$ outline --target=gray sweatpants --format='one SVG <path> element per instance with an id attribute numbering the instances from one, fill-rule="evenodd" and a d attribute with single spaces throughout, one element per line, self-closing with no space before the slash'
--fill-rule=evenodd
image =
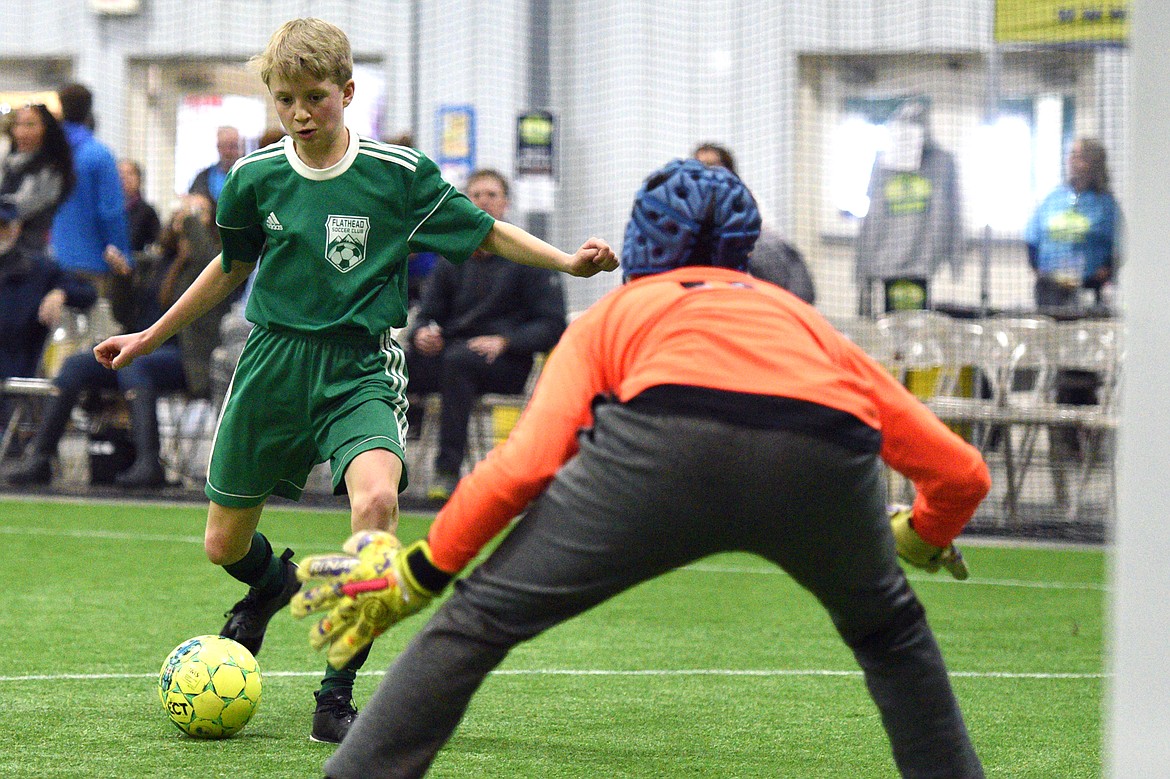
<path id="1" fill-rule="evenodd" d="M 744 428 L 710 420 L 647 415 L 614 403 L 596 408 L 594 429 L 580 438 L 580 450 L 488 559 L 455 586 L 455 592 L 396 660 L 337 751 L 326 763 L 326 774 L 336 779 L 422 776 L 458 724 L 477 688 L 514 646 L 646 580 L 718 552 L 748 550 L 776 563 L 820 600 L 859 663 L 890 740 L 896 764 L 905 778 L 974 779 L 984 777 L 947 677 L 944 662 L 919 603 L 898 564 L 888 523 L 880 459 L 797 433 Z"/>

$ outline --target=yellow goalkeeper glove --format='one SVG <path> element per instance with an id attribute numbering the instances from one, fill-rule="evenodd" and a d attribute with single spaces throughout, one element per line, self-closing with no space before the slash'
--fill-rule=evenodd
<path id="1" fill-rule="evenodd" d="M 923 540 L 912 526 L 912 510 L 904 506 L 895 506 L 890 509 L 890 522 L 894 537 L 898 556 L 912 566 L 934 573 L 941 567 L 946 569 L 956 580 L 966 580 L 969 576 L 969 571 L 960 551 L 953 543 L 944 548 L 937 547 Z"/>
<path id="2" fill-rule="evenodd" d="M 337 670 L 345 667 L 353 657 L 391 626 L 426 607 L 452 577 L 433 566 L 428 543 L 423 539 L 404 549 L 391 533 L 365 530 L 354 535 L 343 546 L 345 554 L 327 554 L 307 557 L 299 564 L 298 577 L 305 583 L 316 579 L 319 583 L 296 594 L 291 603 L 292 615 L 299 619 L 311 613 L 329 612 L 310 629 L 309 640 L 315 650 L 328 646 L 328 663 Z"/>

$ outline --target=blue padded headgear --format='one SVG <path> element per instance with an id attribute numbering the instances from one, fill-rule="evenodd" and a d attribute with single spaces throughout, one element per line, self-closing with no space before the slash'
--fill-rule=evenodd
<path id="1" fill-rule="evenodd" d="M 761 218 L 754 198 L 739 178 L 725 168 L 707 166 L 694 159 L 676 159 L 646 178 L 636 196 L 624 238 L 621 262 L 625 279 L 663 272 L 687 265 L 715 266 L 743 270 L 760 231 Z"/>

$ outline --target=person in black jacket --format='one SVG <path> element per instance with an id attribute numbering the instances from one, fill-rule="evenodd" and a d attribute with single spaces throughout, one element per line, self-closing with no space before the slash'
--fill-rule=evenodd
<path id="1" fill-rule="evenodd" d="M 142 166 L 134 160 L 123 158 L 118 161 L 118 170 L 122 183 L 130 232 L 131 249 L 135 252 L 142 252 L 158 240 L 161 232 L 161 222 L 156 209 L 144 199 L 141 191 L 143 175 Z"/>
<path id="2" fill-rule="evenodd" d="M 421 396 L 438 391 L 441 396 L 440 442 L 435 461 L 435 477 L 428 491 L 428 498 L 444 501 L 454 489 L 466 451 L 469 421 L 476 397 L 487 392 L 516 393 L 522 391 L 537 353 L 552 349 L 567 325 L 561 275 L 547 270 L 520 265 L 479 250 L 460 266 L 439 258 L 425 288 L 417 321 L 407 337 L 408 397 L 412 403 L 411 425 L 421 423 Z M 481 168 L 470 175 L 465 193 L 473 203 L 496 219 L 502 219 L 508 207 L 509 182 L 497 171 Z"/>
<path id="3" fill-rule="evenodd" d="M 79 277 L 60 268 L 36 242 L 30 243 L 21 240 L 23 225 L 19 219 L 17 206 L 13 202 L 0 201 L 0 380 L 12 377 L 36 377 L 49 333 L 59 324 L 64 306 L 80 310 L 91 308 L 98 294 L 93 286 Z M 0 397 L 0 430 L 6 426 L 10 415 L 9 402 Z"/>
<path id="4" fill-rule="evenodd" d="M 48 334 L 59 323 L 63 306 L 84 310 L 90 308 L 96 300 L 96 290 L 82 279 L 61 269 L 44 251 L 32 249 L 20 239 L 23 226 L 17 215 L 17 207 L 9 202 L 0 201 L 0 378 L 36 376 Z"/>

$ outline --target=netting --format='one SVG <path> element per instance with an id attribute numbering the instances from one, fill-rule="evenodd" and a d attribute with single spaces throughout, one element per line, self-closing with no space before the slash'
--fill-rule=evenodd
<path id="1" fill-rule="evenodd" d="M 388 140 L 408 132 L 457 185 L 472 167 L 494 167 L 517 180 L 511 218 L 566 249 L 595 234 L 619 246 L 633 195 L 646 173 L 708 141 L 731 150 L 738 172 L 756 195 L 768 226 L 799 252 L 814 282 L 816 307 L 857 338 L 880 324 L 885 359 L 928 401 L 943 392 L 930 377 L 965 359 L 965 379 L 946 388 L 947 395 L 985 405 L 955 417 L 956 428 L 983 447 L 997 483 L 974 526 L 1084 538 L 1102 538 L 1113 516 L 1113 388 L 1123 344 L 1115 320 L 1120 291 L 1110 275 L 1122 247 L 1045 254 L 1045 239 L 1084 244 L 1097 223 L 1078 191 L 1042 212 L 1044 200 L 1069 180 L 1069 153 L 1080 139 L 1098 140 L 1117 202 L 1124 201 L 1127 181 L 1125 106 L 1128 53 L 1118 44 L 1127 3 L 872 0 L 868 2 L 612 1 L 499 0 L 235 2 L 176 0 L 6 1 L 0 11 L 0 102 L 18 106 L 76 78 L 94 89 L 99 138 L 145 166 L 147 198 L 165 215 L 199 169 L 215 161 L 215 127 L 237 125 L 250 149 L 276 118 L 263 86 L 244 65 L 284 19 L 316 15 L 342 26 L 354 42 L 358 100 L 348 113 L 353 127 Z M 973 324 L 1008 345 L 1001 363 L 973 359 L 960 341 Z M 612 275 L 568 284 L 569 309 L 580 311 L 621 281 Z M 945 314 L 946 327 L 905 328 L 903 309 Z M 548 111 L 533 124 L 520 121 L 532 111 Z"/>

